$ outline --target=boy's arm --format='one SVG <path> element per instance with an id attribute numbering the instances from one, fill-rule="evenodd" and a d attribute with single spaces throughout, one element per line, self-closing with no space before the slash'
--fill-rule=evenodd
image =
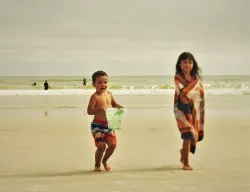
<path id="1" fill-rule="evenodd" d="M 117 108 L 122 108 L 124 107 L 119 104 L 117 102 L 111 93 L 111 101 L 112 107 Z"/>
<path id="2" fill-rule="evenodd" d="M 96 99 L 94 95 L 92 95 L 89 102 L 87 110 L 87 113 L 90 115 L 94 115 L 102 111 L 106 111 L 105 110 L 104 108 L 98 108 L 94 107 L 96 106 Z"/>

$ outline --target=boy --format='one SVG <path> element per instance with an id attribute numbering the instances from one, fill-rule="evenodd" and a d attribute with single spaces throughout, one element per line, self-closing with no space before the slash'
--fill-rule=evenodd
<path id="1" fill-rule="evenodd" d="M 96 71 L 92 76 L 92 85 L 96 88 L 96 92 L 92 95 L 89 102 L 87 111 L 89 115 L 94 115 L 94 119 L 91 125 L 91 131 L 94 138 L 97 149 L 95 153 L 95 166 L 94 171 L 101 172 L 101 160 L 104 167 L 107 172 L 111 169 L 107 163 L 107 161 L 113 153 L 116 147 L 117 140 L 116 139 L 115 132 L 108 128 L 105 109 L 111 107 L 118 108 L 122 108 L 122 106 L 118 104 L 111 93 L 111 92 L 107 91 L 108 83 L 108 75 L 103 71 Z M 105 148 L 107 144 L 107 149 Z"/>

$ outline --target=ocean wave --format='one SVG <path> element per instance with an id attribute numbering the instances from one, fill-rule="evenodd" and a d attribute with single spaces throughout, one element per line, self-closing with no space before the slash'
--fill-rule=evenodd
<path id="1" fill-rule="evenodd" d="M 0 106 L 0 109 L 48 109 L 52 108 L 59 109 L 71 109 L 84 108 L 81 106 L 71 106 L 55 105 L 43 105 L 31 106 L 27 106 L 23 105 L 25 106 Z"/>
<path id="2" fill-rule="evenodd" d="M 228 82 L 218 82 L 216 83 L 210 83 L 204 84 L 204 87 L 208 89 L 219 88 L 226 88 L 241 89 L 249 89 L 250 87 L 250 83 L 248 82 L 236 82 L 232 83 Z"/>
<path id="3" fill-rule="evenodd" d="M 203 83 L 204 87 L 209 90 L 212 89 L 250 89 L 250 81 L 232 82 L 222 81 L 224 82 L 209 82 Z M 136 89 L 140 90 L 144 89 L 148 90 L 149 89 L 157 89 L 155 90 L 162 89 L 174 89 L 174 84 L 148 84 L 144 85 L 142 84 L 136 85 L 138 84 L 132 85 L 119 85 L 110 83 L 110 84 L 109 88 L 113 90 L 127 90 Z M 43 86 L 39 85 L 40 86 L 35 86 L 19 84 L 0 84 L 0 90 L 19 90 L 17 89 L 24 90 L 43 90 Z M 68 85 L 58 84 L 60 85 L 53 85 L 52 84 L 51 89 L 55 90 L 68 89 L 93 89 L 93 86 L 91 85 L 84 86 L 80 84 L 76 84 Z"/>
<path id="4" fill-rule="evenodd" d="M 11 96 L 17 95 L 15 96 L 28 95 L 79 95 L 91 95 L 94 91 L 94 89 L 60 89 L 40 90 L 22 90 L 19 89 L 15 90 L 0 90 L 0 96 Z M 173 95 L 174 93 L 174 89 L 159 89 L 161 88 L 155 89 L 157 88 L 149 89 L 136 89 L 130 88 L 132 89 L 108 89 L 115 95 Z M 205 94 L 212 95 L 250 95 L 250 89 L 243 88 L 234 89 L 236 88 L 222 88 L 220 89 L 205 89 Z"/>

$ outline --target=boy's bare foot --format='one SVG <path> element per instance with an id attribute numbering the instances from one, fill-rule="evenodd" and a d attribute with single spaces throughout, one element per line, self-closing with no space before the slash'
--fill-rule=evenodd
<path id="1" fill-rule="evenodd" d="M 96 166 L 95 165 L 94 171 L 97 172 L 101 172 L 101 168 Z"/>
<path id="2" fill-rule="evenodd" d="M 193 170 L 192 167 L 191 167 L 188 165 L 184 165 L 183 168 L 183 170 Z"/>
<path id="3" fill-rule="evenodd" d="M 103 162 L 105 161 L 102 162 L 104 167 L 106 171 L 110 171 L 111 169 L 111 167 L 106 163 L 108 162 Z"/>
<path id="4" fill-rule="evenodd" d="M 180 149 L 180 154 L 181 156 L 180 161 L 183 165 L 184 164 L 184 160 L 182 152 L 182 149 Z"/>

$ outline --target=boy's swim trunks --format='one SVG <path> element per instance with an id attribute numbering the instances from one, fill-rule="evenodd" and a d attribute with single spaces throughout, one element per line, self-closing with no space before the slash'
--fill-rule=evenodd
<path id="1" fill-rule="evenodd" d="M 114 144 L 116 144 L 117 141 L 116 140 L 115 132 L 111 129 L 108 126 L 108 125 L 107 121 L 95 120 L 95 118 L 91 124 L 91 132 L 95 141 L 96 148 L 104 145 L 109 141 L 110 141 Z"/>

